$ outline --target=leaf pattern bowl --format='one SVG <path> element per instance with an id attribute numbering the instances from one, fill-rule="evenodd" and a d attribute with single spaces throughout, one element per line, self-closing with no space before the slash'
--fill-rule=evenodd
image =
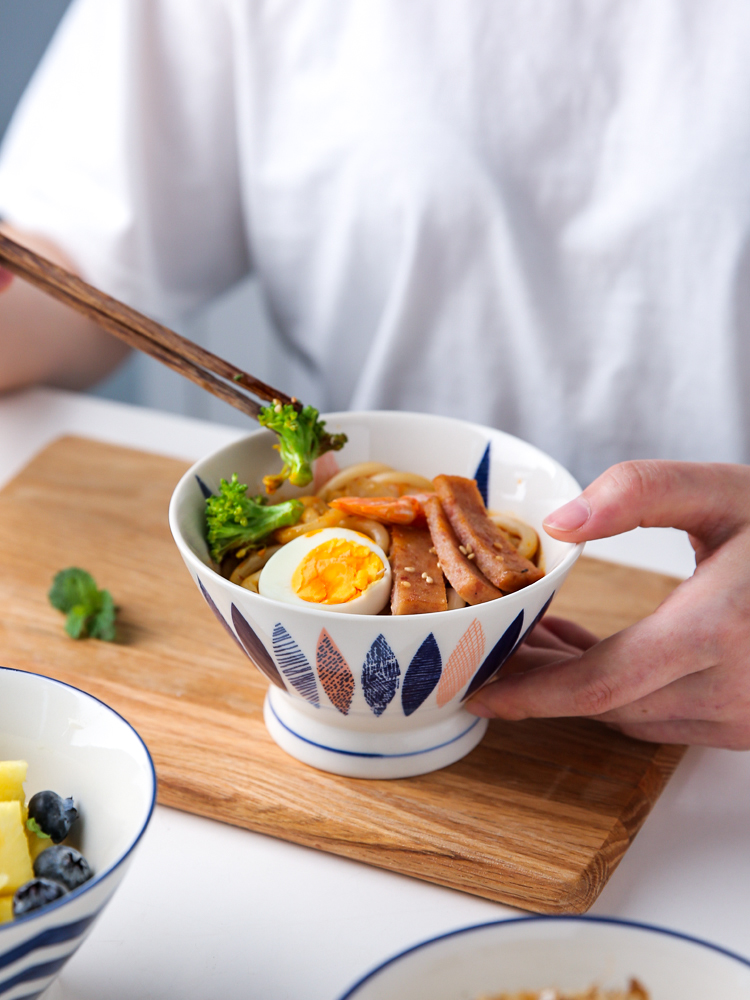
<path id="1" fill-rule="evenodd" d="M 337 457 L 341 467 L 364 461 L 378 461 L 431 478 L 442 473 L 475 478 L 489 508 L 517 514 L 541 534 L 545 576 L 523 590 L 483 604 L 445 612 L 402 616 L 345 614 L 287 604 L 264 598 L 224 579 L 213 566 L 205 540 L 205 496 L 218 489 L 220 479 L 236 473 L 252 492 L 262 492 L 262 477 L 279 470 L 274 434 L 262 429 L 196 462 L 176 487 L 170 506 L 170 528 L 188 569 L 211 610 L 242 651 L 270 682 L 264 708 L 265 723 L 276 742 L 295 758 L 325 771 L 363 778 L 397 778 L 429 772 L 458 760 L 479 744 L 488 724 L 465 711 L 465 700 L 499 673 L 509 656 L 542 615 L 583 548 L 553 540 L 541 530 L 544 516 L 581 492 L 578 483 L 560 464 L 533 446 L 497 430 L 441 416 L 390 412 L 352 412 L 325 415 L 328 431 L 346 433 L 349 441 Z M 277 494 L 282 499 L 302 492 L 288 486 Z"/>

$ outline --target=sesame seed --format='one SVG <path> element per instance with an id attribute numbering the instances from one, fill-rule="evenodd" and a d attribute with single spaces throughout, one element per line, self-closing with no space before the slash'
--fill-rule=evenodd
<path id="1" fill-rule="evenodd" d="M 277 413 L 281 413 L 282 411 L 282 407 L 281 403 L 277 403 L 274 407 L 274 411 Z"/>
<path id="2" fill-rule="evenodd" d="M 474 560 L 475 558 L 475 554 L 474 552 L 471 552 L 467 553 L 467 559 L 470 560 Z"/>
<path id="3" fill-rule="evenodd" d="M 428 576 L 430 575 L 425 574 L 424 577 L 427 584 L 431 584 L 434 582 L 432 577 Z"/>
<path id="4" fill-rule="evenodd" d="M 401 582 L 400 580 L 401 586 L 409 588 L 411 587 L 411 583 L 409 581 L 403 580 Z"/>
<path id="5" fill-rule="evenodd" d="M 440 562 L 441 561 L 437 561 L 436 565 L 439 570 L 442 570 L 442 566 Z"/>
<path id="6" fill-rule="evenodd" d="M 405 572 L 413 572 L 415 571 L 415 567 L 411 566 L 405 566 L 404 569 Z"/>
<path id="7" fill-rule="evenodd" d="M 467 555 L 467 548 L 462 545 L 459 545 L 459 550 L 462 554 Z"/>
<path id="8" fill-rule="evenodd" d="M 499 550 L 503 550 L 503 546 L 502 543 L 496 541 L 494 542 L 493 543 L 493 547 Z"/>
<path id="9" fill-rule="evenodd" d="M 429 553 L 432 554 L 436 554 L 436 549 L 433 545 L 429 550 Z"/>

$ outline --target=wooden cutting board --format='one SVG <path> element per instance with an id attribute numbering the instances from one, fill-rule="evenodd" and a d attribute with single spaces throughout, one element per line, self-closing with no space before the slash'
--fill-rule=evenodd
<path id="1" fill-rule="evenodd" d="M 634 837 L 682 755 L 684 749 L 637 742 L 583 719 L 491 724 L 483 743 L 462 761 L 434 774 L 394 781 L 367 781 L 335 776 L 308 768 L 283 753 L 270 739 L 262 721 L 262 703 L 267 683 L 217 625 L 184 568 L 167 526 L 167 509 L 171 491 L 186 467 L 183 462 L 69 436 L 53 443 L 0 492 L 0 664 L 53 676 L 91 692 L 118 710 L 139 730 L 153 753 L 161 803 L 540 913 L 583 912 L 593 903 Z M 656 607 L 679 581 L 582 557 L 555 601 L 554 609 L 603 636 L 636 621 Z M 63 632 L 63 616 L 49 606 L 46 595 L 55 572 L 72 564 L 89 570 L 120 606 L 119 642 L 73 641 Z"/>

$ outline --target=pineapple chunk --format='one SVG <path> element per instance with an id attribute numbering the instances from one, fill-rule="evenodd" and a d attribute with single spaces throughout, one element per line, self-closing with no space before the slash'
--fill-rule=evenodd
<path id="1" fill-rule="evenodd" d="M 13 900 L 12 896 L 0 896 L 0 924 L 11 921 L 13 918 Z"/>
<path id="2" fill-rule="evenodd" d="M 28 844 L 29 852 L 32 864 L 41 853 L 52 845 L 52 840 L 48 837 L 43 837 L 34 832 L 26 828 L 25 831 Z M 2 888 L 0 885 L 0 892 L 3 892 Z"/>
<path id="3" fill-rule="evenodd" d="M 33 873 L 28 844 L 22 819 L 22 810 L 19 801 L 0 802 L 0 874 L 8 875 L 8 881 L 4 887 L 5 893 L 13 893 L 23 884 L 33 878 Z"/>
<path id="4" fill-rule="evenodd" d="M 26 778 L 28 765 L 26 761 L 16 760 L 14 761 L 0 761 L 0 802 L 4 802 L 16 800 L 24 807 L 26 799 L 23 784 Z"/>

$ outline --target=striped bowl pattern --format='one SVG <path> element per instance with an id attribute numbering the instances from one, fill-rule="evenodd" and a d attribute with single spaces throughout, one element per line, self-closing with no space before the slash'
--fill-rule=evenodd
<path id="1" fill-rule="evenodd" d="M 84 939 L 129 868 L 134 852 L 152 815 L 156 793 L 155 770 L 146 746 L 128 723 L 102 702 L 72 687 L 38 675 L 0 667 L 0 759 L 27 759 L 30 767 L 26 787 L 28 794 L 49 787 L 74 796 L 82 814 L 81 848 L 96 872 L 90 881 L 45 908 L 0 926 L 0 1000 L 30 1000 L 41 995 Z"/>

